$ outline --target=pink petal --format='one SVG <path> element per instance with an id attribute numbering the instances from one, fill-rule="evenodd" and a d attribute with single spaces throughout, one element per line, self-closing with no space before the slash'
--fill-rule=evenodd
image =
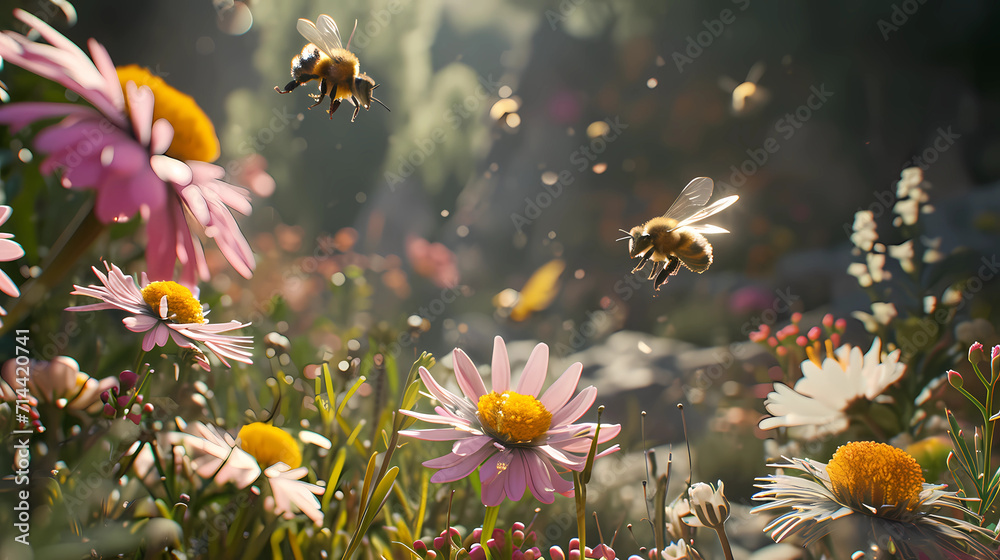
<path id="1" fill-rule="evenodd" d="M 516 392 L 523 395 L 529 395 L 537 397 L 544 383 L 547 374 L 548 358 L 549 357 L 548 348 L 544 343 L 539 343 L 533 350 L 529 357 L 519 380 Z"/>
<path id="2" fill-rule="evenodd" d="M 499 505 L 504 499 L 509 466 L 512 460 L 512 452 L 506 449 L 485 461 L 479 471 L 482 493 L 482 502 L 486 505 L 491 507 Z"/>
<path id="3" fill-rule="evenodd" d="M 487 393 L 485 386 L 479 373 L 476 367 L 469 357 L 460 349 L 456 348 L 453 352 L 453 360 L 454 368 L 457 380 L 460 387 L 465 396 L 473 403 L 478 403 L 479 399 Z"/>
<path id="4" fill-rule="evenodd" d="M 547 390 L 540 399 L 540 401 L 548 411 L 558 411 L 569 401 L 577 387 L 583 368 L 582 363 L 576 362 L 569 367 Z"/>
<path id="5" fill-rule="evenodd" d="M 508 498 L 513 501 L 520 500 L 523 496 L 527 483 L 527 466 L 523 457 L 523 453 L 519 450 L 513 450 L 509 456 L 509 460 L 505 474 L 506 479 L 504 484 L 505 492 Z"/>
<path id="6" fill-rule="evenodd" d="M 13 210 L 10 206 L 4 205 L 0 205 L 0 225 L 4 224 L 9 218 L 12 214 Z"/>
<path id="7" fill-rule="evenodd" d="M 19 297 L 20 293 L 18 288 L 7 274 L 1 271 L 0 272 L 0 290 L 11 297 Z M 10 259 L 2 259 L 5 260 L 12 260 Z M 23 249 L 22 254 L 23 256 Z"/>
<path id="8" fill-rule="evenodd" d="M 65 103 L 33 102 L 19 102 L 0 107 L 0 123 L 7 123 L 14 134 L 24 127 L 36 121 L 59 116 L 99 117 L 99 113 L 88 107 Z"/>
<path id="9" fill-rule="evenodd" d="M 148 146 L 150 142 L 154 101 L 152 90 L 147 86 L 138 87 L 134 82 L 130 81 L 126 84 L 125 93 L 128 100 L 129 115 L 131 119 L 133 129 L 139 143 L 144 146 Z"/>
<path id="10" fill-rule="evenodd" d="M 570 402 L 560 409 L 552 413 L 551 426 L 554 428 L 574 422 L 587 412 L 596 399 L 597 391 L 595 387 L 589 386 L 583 390 L 574 398 Z"/>
<path id="11" fill-rule="evenodd" d="M 444 429 L 405 430 L 399 434 L 406 436 L 427 441 L 450 441 L 458 439 L 469 438 L 475 435 L 470 432 L 453 428 L 446 428 Z"/>
<path id="12" fill-rule="evenodd" d="M 526 452 L 521 455 L 526 463 L 527 481 L 528 487 L 535 498 L 543 503 L 550 504 L 554 502 L 554 487 L 552 483 L 549 471 L 546 466 L 544 459 L 538 454 L 534 452 Z"/>
<path id="13" fill-rule="evenodd" d="M 494 342 L 494 346 L 492 358 L 492 367 L 491 374 L 493 391 L 499 394 L 509 390 L 511 374 L 508 355 L 504 340 L 500 336 L 496 336 Z"/>
<path id="14" fill-rule="evenodd" d="M 447 482 L 451 482 L 465 478 L 473 472 L 486 459 L 496 450 L 490 446 L 485 446 L 476 452 L 463 458 L 453 466 L 439 470 L 431 478 L 431 482 L 438 483 Z"/>
<path id="15" fill-rule="evenodd" d="M 156 119 L 152 126 L 150 145 L 150 152 L 153 154 L 163 154 L 169 147 L 172 141 L 174 134 L 173 126 L 165 119 Z"/>
<path id="16" fill-rule="evenodd" d="M 444 404 L 455 407 L 459 407 L 459 403 L 463 403 L 464 399 L 455 395 L 436 382 L 436 381 L 426 368 L 420 366 L 419 375 L 425 386 L 437 400 Z"/>
<path id="17" fill-rule="evenodd" d="M 124 113 L 125 108 L 124 99 L 120 83 L 115 66 L 106 49 L 98 42 L 92 38 L 88 40 L 88 46 L 94 64 L 105 81 L 105 86 L 104 91 L 108 96 L 111 103 L 117 108 L 119 113 Z"/>

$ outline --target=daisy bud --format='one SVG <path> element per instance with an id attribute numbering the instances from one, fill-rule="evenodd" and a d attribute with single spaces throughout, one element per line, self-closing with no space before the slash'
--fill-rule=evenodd
<path id="1" fill-rule="evenodd" d="M 778 344 L 778 340 L 774 337 L 773 336 L 768 338 L 767 343 L 768 345 L 772 347 L 772 348 L 777 346 Z"/>
<path id="2" fill-rule="evenodd" d="M 145 405 L 144 403 L 142 410 L 144 414 L 152 413 L 154 410 L 154 406 L 150 403 L 146 403 Z"/>
<path id="3" fill-rule="evenodd" d="M 787 356 L 788 352 L 787 348 L 783 346 L 777 348 L 776 352 L 779 357 L 783 357 Z"/>
<path id="4" fill-rule="evenodd" d="M 558 546 L 552 546 L 549 550 L 551 560 L 566 560 L 566 556 L 562 549 Z"/>
<path id="5" fill-rule="evenodd" d="M 514 546 L 519 548 L 524 541 L 524 535 L 523 531 L 515 528 L 512 532 L 512 537 Z"/>
<path id="6" fill-rule="evenodd" d="M 486 560 L 486 554 L 484 549 L 479 543 L 475 543 L 469 552 L 469 556 L 470 560 Z"/>
<path id="7" fill-rule="evenodd" d="M 514 560 L 525 560 L 525 556 L 523 552 L 519 549 L 514 548 L 516 549 L 513 549 L 511 559 Z"/>
<path id="8" fill-rule="evenodd" d="M 144 399 L 143 394 L 142 396 L 141 394 L 136 396 L 136 403 L 141 404 L 142 404 Z"/>
<path id="9" fill-rule="evenodd" d="M 468 557 L 468 552 L 464 549 L 460 549 L 456 555 L 456 560 L 461 560 Z M 436 551 L 432 550 L 428 550 L 426 554 L 426 560 L 435 560 L 438 555 Z"/>
<path id="10" fill-rule="evenodd" d="M 534 560 L 541 559 L 542 557 L 540 549 L 537 547 L 532 547 L 525 552 L 525 560 Z"/>
<path id="11" fill-rule="evenodd" d="M 827 329 L 831 329 L 834 325 L 834 315 L 827 313 L 822 319 L 822 325 Z"/>
<path id="12" fill-rule="evenodd" d="M 957 372 L 953 370 L 948 370 L 947 374 L 948 376 L 948 381 L 951 386 L 957 389 L 963 388 L 964 381 L 961 375 Z"/>
<path id="13" fill-rule="evenodd" d="M 748 335 L 748 339 L 752 342 L 758 343 L 765 341 L 768 335 L 766 333 L 759 331 L 753 331 Z"/>
<path id="14" fill-rule="evenodd" d="M 807 335 L 809 340 L 814 341 L 819 340 L 822 330 L 818 327 L 813 327 L 808 331 Z"/>
<path id="15" fill-rule="evenodd" d="M 120 373 L 119 378 L 122 392 L 127 392 L 133 388 L 138 380 L 138 376 L 133 372 L 129 370 L 125 370 Z"/>
<path id="16" fill-rule="evenodd" d="M 109 401 L 111 397 L 109 391 L 105 390 L 100 395 L 100 397 L 103 403 L 107 404 Z"/>
<path id="17" fill-rule="evenodd" d="M 667 545 L 660 556 L 661 560 L 683 560 L 689 558 L 689 549 L 685 540 L 678 540 Z"/>
<path id="18" fill-rule="evenodd" d="M 983 348 L 982 344 L 978 342 L 974 342 L 969 348 L 968 357 L 969 362 L 976 366 L 983 358 L 984 356 Z"/>
<path id="19" fill-rule="evenodd" d="M 796 344 L 801 347 L 804 347 L 808 345 L 808 339 L 804 336 L 798 336 L 796 339 Z"/>
<path id="20" fill-rule="evenodd" d="M 477 528 L 473 530 L 471 537 L 474 542 L 481 542 L 482 528 Z M 440 547 L 434 546 L 438 549 Z M 444 533 L 441 534 L 444 535 Z"/>
<path id="21" fill-rule="evenodd" d="M 423 558 L 427 558 L 426 557 L 428 550 L 426 545 L 422 540 L 418 540 L 413 543 L 412 547 L 415 552 Z"/>
<path id="22" fill-rule="evenodd" d="M 600 544 L 592 550 L 588 556 L 590 558 L 604 560 L 615 560 L 616 554 L 612 548 L 604 544 Z"/>
<path id="23" fill-rule="evenodd" d="M 791 322 L 794 324 L 798 324 L 802 319 L 802 313 L 798 312 L 796 312 L 791 315 Z"/>
<path id="24" fill-rule="evenodd" d="M 714 489 L 711 485 L 704 483 L 696 483 L 689 490 L 689 497 L 691 507 L 701 523 L 706 526 L 714 529 L 722 527 L 729 516 L 731 508 L 729 503 L 724 494 L 724 486 L 721 479 L 718 483 L 718 489 Z"/>
<path id="25" fill-rule="evenodd" d="M 835 330 L 840 333 L 843 333 L 846 329 L 847 324 L 846 319 L 840 318 L 835 321 L 834 326 Z"/>
<path id="26" fill-rule="evenodd" d="M 444 547 L 445 543 L 445 538 L 441 536 L 433 538 L 433 544 L 434 548 L 440 550 Z M 473 534 L 473 538 L 478 541 L 478 538 L 475 537 L 475 531 Z M 477 531 L 482 531 L 477 529 Z"/>

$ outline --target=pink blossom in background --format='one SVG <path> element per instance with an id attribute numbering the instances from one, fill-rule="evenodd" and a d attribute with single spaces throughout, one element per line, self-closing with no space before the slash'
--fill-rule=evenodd
<path id="1" fill-rule="evenodd" d="M 411 236 L 406 239 L 406 251 L 407 257 L 417 274 L 431 279 L 439 288 L 451 288 L 457 285 L 460 278 L 454 253 L 441 243 L 431 243 L 422 238 Z"/>

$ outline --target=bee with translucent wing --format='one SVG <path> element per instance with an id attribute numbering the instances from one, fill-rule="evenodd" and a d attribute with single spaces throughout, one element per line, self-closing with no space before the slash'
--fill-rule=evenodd
<path id="1" fill-rule="evenodd" d="M 617 240 L 629 240 L 629 258 L 640 258 L 639 262 L 632 271 L 634 273 L 644 268 L 649 261 L 653 264 L 648 279 L 654 281 L 654 289 L 658 290 L 679 268 L 681 264 L 693 272 L 701 273 L 708 269 L 712 262 L 712 247 L 703 234 L 728 233 L 725 229 L 713 225 L 696 223 L 725 209 L 737 201 L 738 195 L 727 196 L 706 207 L 714 189 L 714 183 L 711 178 L 699 177 L 692 180 L 663 216 L 656 217 L 628 231 L 620 230 L 627 235 Z"/>
<path id="2" fill-rule="evenodd" d="M 315 24 L 307 19 L 299 19 L 296 28 L 303 37 L 310 42 L 291 60 L 291 72 L 292 80 L 282 89 L 275 86 L 275 90 L 282 94 L 290 92 L 299 86 L 313 80 L 320 80 L 319 94 L 309 94 L 316 101 L 310 108 L 319 105 L 327 95 L 331 98 L 328 112 L 331 117 L 345 99 L 355 107 L 352 119 L 353 123 L 362 106 L 368 111 L 373 100 L 389 110 L 383 103 L 373 96 L 373 90 L 379 86 L 366 73 L 360 73 L 360 65 L 357 56 L 349 51 L 353 30 L 346 49 L 342 45 L 339 30 L 334 20 L 326 14 L 319 16 Z"/>

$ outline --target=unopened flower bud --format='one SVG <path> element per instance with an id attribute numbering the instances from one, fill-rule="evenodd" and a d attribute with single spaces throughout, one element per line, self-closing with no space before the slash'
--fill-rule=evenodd
<path id="1" fill-rule="evenodd" d="M 948 376 L 948 381 L 951 386 L 957 389 L 963 388 L 964 382 L 963 377 L 957 372 L 953 370 L 948 370 L 947 374 Z"/>
<path id="2" fill-rule="evenodd" d="M 834 315 L 827 313 L 822 319 L 822 324 L 825 328 L 830 329 L 834 326 Z"/>
<path id="3" fill-rule="evenodd" d="M 423 558 L 425 558 L 428 550 L 426 545 L 422 540 L 418 540 L 413 543 L 412 547 L 415 552 Z"/>
<path id="4" fill-rule="evenodd" d="M 103 413 L 107 418 L 112 418 L 116 415 L 116 408 L 112 404 L 108 403 L 103 406 Z"/>
<path id="5" fill-rule="evenodd" d="M 563 550 L 558 546 L 551 546 L 549 550 L 551 560 L 566 560 L 566 556 Z"/>
<path id="6" fill-rule="evenodd" d="M 998 345 L 993 347 L 991 355 L 991 370 L 995 376 L 1000 368 L 1000 345 Z"/>
<path id="7" fill-rule="evenodd" d="M 124 370 L 119 375 L 119 379 L 121 387 L 122 392 L 127 392 L 131 390 L 136 384 L 138 380 L 138 376 L 133 372 L 129 370 Z"/>
<path id="8" fill-rule="evenodd" d="M 689 558 L 689 549 L 685 540 L 678 540 L 667 545 L 660 556 L 661 560 L 685 560 Z"/>
<path id="9" fill-rule="evenodd" d="M 969 362 L 976 365 L 984 358 L 984 353 L 982 344 L 978 342 L 974 342 L 969 348 L 968 357 Z"/>
<path id="10" fill-rule="evenodd" d="M 105 390 L 100 395 L 100 397 L 103 403 L 107 404 L 109 401 L 111 397 L 109 391 Z"/>
<path id="11" fill-rule="evenodd" d="M 724 485 L 720 479 L 717 490 L 707 483 L 696 483 L 689 490 L 690 506 L 701 523 L 708 527 L 715 529 L 722 527 L 729 516 L 731 509 L 730 505 L 724 494 Z"/>

